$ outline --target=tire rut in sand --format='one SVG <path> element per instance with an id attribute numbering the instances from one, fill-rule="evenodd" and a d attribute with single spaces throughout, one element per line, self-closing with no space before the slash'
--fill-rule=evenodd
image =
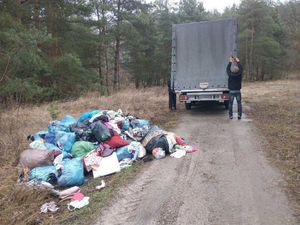
<path id="1" fill-rule="evenodd" d="M 106 216 L 102 216 L 100 222 L 96 224 L 107 224 L 112 225 L 127 224 L 131 224 L 130 222 L 135 218 L 137 209 L 141 204 L 144 192 L 143 191 L 152 181 L 152 179 L 147 172 L 142 178 L 137 178 L 135 182 L 132 183 L 121 189 L 121 190 L 113 200 L 110 207 L 108 207 L 100 214 Z"/>
<path id="2" fill-rule="evenodd" d="M 104 210 L 98 224 L 104 224 L 113 225 L 117 224 L 152 225 L 162 224 L 167 225 L 218 225 L 222 224 L 243 225 L 295 225 L 294 219 L 287 200 L 279 185 L 282 181 L 280 173 L 270 166 L 264 157 L 261 151 L 260 139 L 249 122 L 233 120 L 228 120 L 224 112 L 216 108 L 211 110 L 207 113 L 200 110 L 191 112 L 184 115 L 175 133 L 185 138 L 199 149 L 196 153 L 188 154 L 183 159 L 174 159 L 169 157 L 151 162 L 145 166 L 143 170 L 132 183 L 122 188 L 109 208 Z"/>

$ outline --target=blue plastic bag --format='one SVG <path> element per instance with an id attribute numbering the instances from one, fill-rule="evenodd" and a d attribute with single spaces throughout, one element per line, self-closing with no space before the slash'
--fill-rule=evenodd
<path id="1" fill-rule="evenodd" d="M 47 181 L 48 178 L 51 173 L 55 174 L 56 178 L 58 175 L 57 171 L 55 167 L 56 166 L 44 166 L 42 167 L 37 167 L 31 170 L 30 173 L 29 179 L 31 180 L 34 179 L 45 181 Z"/>
<path id="2" fill-rule="evenodd" d="M 122 146 L 124 147 L 117 148 L 116 152 L 118 160 L 119 161 L 120 161 L 126 158 L 133 158 L 133 154 L 132 154 L 130 150 L 129 152 L 128 146 Z"/>
<path id="3" fill-rule="evenodd" d="M 131 123 L 132 128 L 141 128 L 145 126 L 150 126 L 150 124 L 148 120 L 140 119 L 134 119 L 136 120 L 132 120 Z"/>
<path id="4" fill-rule="evenodd" d="M 102 111 L 98 110 L 93 110 L 95 111 L 86 112 L 80 115 L 80 116 L 77 121 L 77 122 L 81 122 L 87 119 L 90 119 L 91 118 L 98 113 Z"/>
<path id="5" fill-rule="evenodd" d="M 70 153 L 73 143 L 74 145 L 76 135 L 75 134 L 75 133 L 59 131 L 56 134 L 56 143 L 59 148 L 66 152 Z"/>
<path id="6" fill-rule="evenodd" d="M 39 131 L 32 136 L 32 141 L 38 140 L 44 138 L 45 136 L 48 132 L 48 130 L 42 130 L 44 131 Z"/>
<path id="7" fill-rule="evenodd" d="M 128 130 L 130 126 L 130 123 L 128 119 L 126 119 L 122 121 L 122 130 L 120 131 L 124 132 Z"/>
<path id="8" fill-rule="evenodd" d="M 68 115 L 66 116 L 61 120 L 61 124 L 66 127 L 68 127 L 72 124 L 76 123 L 76 121 L 72 116 Z"/>
<path id="9" fill-rule="evenodd" d="M 55 145 L 56 143 L 55 133 L 52 133 L 50 132 L 46 134 L 44 138 L 45 142 L 51 144 Z"/>
<path id="10" fill-rule="evenodd" d="M 48 126 L 48 129 L 49 133 L 53 133 L 54 134 L 59 131 L 68 131 L 68 128 L 63 126 L 61 123 L 61 121 L 57 120 L 53 120 L 55 121 L 51 121 Z"/>
<path id="11" fill-rule="evenodd" d="M 48 131 L 51 133 L 55 133 L 59 131 L 63 131 L 68 132 L 70 131 L 69 126 L 72 124 L 76 123 L 76 121 L 72 116 L 66 115 L 61 121 L 57 120 L 55 120 L 49 123 L 48 127 Z"/>
<path id="12" fill-rule="evenodd" d="M 46 146 L 47 150 L 60 150 L 61 151 L 61 149 L 59 149 L 56 145 L 49 143 L 47 143 L 47 142 L 43 144 Z"/>
<path id="13" fill-rule="evenodd" d="M 83 163 L 81 158 L 73 158 L 75 159 L 67 160 L 63 161 L 62 167 L 63 165 L 61 177 L 60 175 L 58 178 L 58 185 L 62 187 L 67 186 L 71 186 L 80 185 L 84 184 L 85 178 L 84 179 L 84 174 Z"/>
<path id="14" fill-rule="evenodd" d="M 139 125 L 141 127 L 145 126 L 149 126 L 150 124 L 151 123 L 147 120 L 143 119 L 138 119 Z"/>

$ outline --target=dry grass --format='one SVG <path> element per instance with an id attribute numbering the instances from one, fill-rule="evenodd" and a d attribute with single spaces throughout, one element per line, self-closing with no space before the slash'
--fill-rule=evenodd
<path id="1" fill-rule="evenodd" d="M 250 108 L 249 115 L 253 117 L 256 125 L 266 138 L 268 142 L 266 147 L 268 155 L 271 161 L 281 169 L 287 182 L 287 193 L 294 207 L 296 215 L 300 216 L 300 80 L 296 78 L 289 80 L 283 80 L 268 82 L 247 83 L 243 91 L 245 101 Z"/>
<path id="2" fill-rule="evenodd" d="M 123 183 L 128 179 L 132 178 L 139 169 L 139 165 L 112 177 L 107 180 L 109 188 L 102 192 L 98 192 L 94 193 L 94 187 L 98 180 L 91 180 L 83 187 L 85 193 L 88 193 L 92 200 L 90 206 L 85 209 L 74 213 L 70 213 L 63 209 L 60 213 L 43 215 L 39 214 L 39 209 L 42 204 L 52 198 L 47 192 L 43 191 L 31 190 L 23 185 L 17 185 L 17 172 L 15 166 L 15 162 L 20 152 L 29 147 L 26 136 L 40 130 L 47 129 L 47 125 L 51 119 L 48 104 L 38 106 L 28 106 L 15 108 L 0 113 L 0 181 L 0 224 L 53 224 L 68 223 L 72 220 L 71 224 L 80 223 L 80 219 L 84 218 L 86 222 L 92 219 L 95 211 L 100 209 L 107 202 L 113 194 L 113 190 Z M 170 113 L 167 104 L 168 98 L 166 90 L 160 87 L 140 90 L 125 90 L 111 96 L 103 97 L 92 94 L 82 97 L 77 100 L 73 101 L 57 103 L 59 114 L 59 119 L 68 114 L 77 117 L 83 112 L 95 109 L 111 109 L 113 110 L 122 109 L 125 114 L 130 113 L 141 118 L 149 119 L 153 123 L 158 124 L 166 128 L 172 126 L 177 119 L 178 114 L 174 112 Z"/>

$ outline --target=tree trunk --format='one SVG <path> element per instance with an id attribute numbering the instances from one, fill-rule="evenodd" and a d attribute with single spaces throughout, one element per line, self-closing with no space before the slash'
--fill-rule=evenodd
<path id="1" fill-rule="evenodd" d="M 50 0 L 46 0 L 46 4 L 47 22 L 47 30 L 49 35 L 50 33 L 54 42 L 50 47 L 49 54 L 52 57 L 56 57 L 58 54 L 58 48 L 57 35 L 55 21 L 56 14 L 55 10 L 56 10 L 53 5 L 54 3 Z"/>
<path id="2" fill-rule="evenodd" d="M 249 80 L 250 79 L 249 72 L 249 65 L 248 50 L 248 37 L 246 37 L 246 42 L 245 53 L 245 57 L 246 71 L 246 80 Z"/>
<path id="3" fill-rule="evenodd" d="M 120 31 L 119 29 L 121 17 L 120 19 L 121 1 L 122 0 L 118 0 L 117 7 L 117 17 L 116 32 L 115 49 L 114 66 L 113 86 L 114 91 L 118 91 L 119 83 L 118 85 L 119 76 L 120 52 Z"/>
<path id="4" fill-rule="evenodd" d="M 254 40 L 254 25 L 252 20 L 251 22 L 251 42 L 249 60 L 250 61 L 249 64 L 249 70 L 250 80 L 253 81 L 253 56 Z"/>
<path id="5" fill-rule="evenodd" d="M 107 12 L 105 8 L 106 8 L 107 1 L 105 0 L 101 0 L 100 3 L 102 4 L 100 8 L 98 4 L 96 7 L 97 13 L 97 17 L 99 25 L 98 30 L 99 28 L 99 42 L 100 40 L 100 35 L 103 39 L 104 40 L 100 43 L 101 47 L 101 51 L 99 50 L 101 53 L 100 57 L 99 62 L 101 61 L 101 67 L 105 68 L 105 75 L 103 70 L 101 70 L 101 80 L 102 78 L 101 84 L 104 88 L 104 77 L 105 79 L 105 92 L 108 96 L 110 94 L 109 79 L 109 72 L 108 53 L 108 43 L 105 37 L 107 36 L 107 23 L 106 14 Z"/>
<path id="6" fill-rule="evenodd" d="M 40 0 L 34 0 L 34 21 L 35 27 L 36 29 L 40 29 Z"/>
<path id="7" fill-rule="evenodd" d="M 262 66 L 261 71 L 261 81 L 264 81 L 265 79 L 265 71 L 263 70 L 265 70 L 264 67 L 265 66 Z"/>
<path id="8" fill-rule="evenodd" d="M 99 78 L 100 90 L 101 96 L 103 93 L 103 82 L 102 67 L 102 61 L 101 52 L 102 54 L 101 46 L 99 46 L 98 51 L 98 74 Z"/>
<path id="9" fill-rule="evenodd" d="M 16 13 L 16 18 L 18 22 L 21 22 L 21 16 L 22 18 L 21 13 L 22 15 L 21 10 L 21 0 L 16 0 L 16 6 L 17 4 Z"/>
<path id="10" fill-rule="evenodd" d="M 120 41 L 118 37 L 116 38 L 115 49 L 115 55 L 114 72 L 114 76 L 113 87 L 114 91 L 118 91 L 119 83 L 118 85 L 119 76 L 119 72 L 120 50 Z"/>
<path id="11" fill-rule="evenodd" d="M 106 71 L 106 91 L 107 95 L 110 95 L 109 86 L 109 70 L 108 59 L 108 55 L 107 51 L 108 51 L 107 47 L 105 47 L 104 55 L 105 59 L 105 63 L 106 67 L 105 65 Z"/>
<path id="12" fill-rule="evenodd" d="M 99 39 L 98 56 L 98 74 L 99 78 L 100 90 L 101 95 L 103 95 L 103 83 L 102 66 L 102 45 L 101 40 L 102 32 L 102 28 L 100 24 L 100 13 L 98 5 L 97 4 L 96 9 L 98 25 L 98 35 Z"/>

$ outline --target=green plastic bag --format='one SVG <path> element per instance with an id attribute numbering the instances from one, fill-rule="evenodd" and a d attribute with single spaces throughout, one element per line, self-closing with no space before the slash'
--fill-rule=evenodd
<path id="1" fill-rule="evenodd" d="M 74 143 L 71 150 L 71 153 L 74 158 L 77 157 L 84 157 L 86 154 L 95 149 L 95 147 L 91 142 L 83 141 L 78 141 Z"/>

